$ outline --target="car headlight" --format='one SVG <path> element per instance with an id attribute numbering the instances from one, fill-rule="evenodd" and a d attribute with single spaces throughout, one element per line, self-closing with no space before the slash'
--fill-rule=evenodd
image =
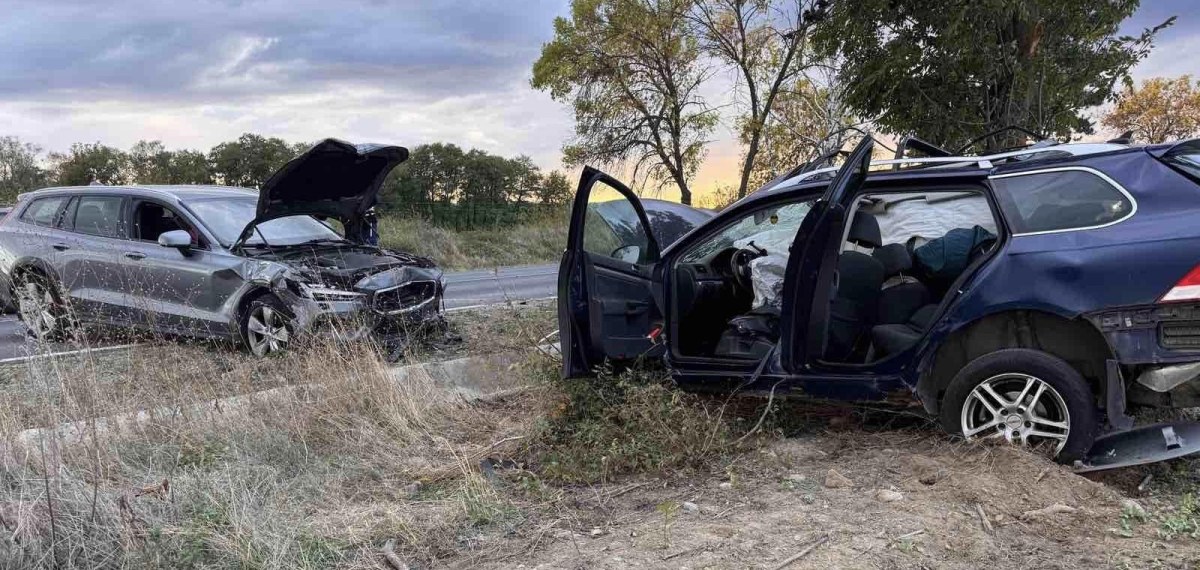
<path id="1" fill-rule="evenodd" d="M 351 301 L 360 299 L 364 297 L 365 293 L 353 291 L 349 291 L 321 286 L 302 283 L 296 283 L 301 296 L 317 301 L 326 301 L 330 302 L 339 301 Z"/>

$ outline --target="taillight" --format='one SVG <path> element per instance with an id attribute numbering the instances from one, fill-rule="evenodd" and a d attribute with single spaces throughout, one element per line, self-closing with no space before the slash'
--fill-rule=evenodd
<path id="1" fill-rule="evenodd" d="M 1189 301 L 1200 300 L 1200 266 L 1197 266 L 1192 269 L 1169 290 L 1160 300 L 1160 302 L 1166 302 Z"/>

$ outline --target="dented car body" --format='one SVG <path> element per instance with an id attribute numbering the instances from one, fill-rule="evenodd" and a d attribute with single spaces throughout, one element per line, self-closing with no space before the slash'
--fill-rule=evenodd
<path id="1" fill-rule="evenodd" d="M 15 209 L 0 225 L 0 291 L 15 300 L 19 314 L 34 335 L 53 339 L 77 322 L 240 341 L 260 355 L 282 350 L 299 337 L 325 336 L 345 340 L 374 340 L 388 346 L 403 342 L 412 328 L 441 324 L 442 272 L 431 260 L 362 243 L 358 240 L 366 211 L 376 204 L 379 187 L 386 174 L 408 156 L 403 147 L 352 144 L 330 139 L 320 143 L 276 172 L 260 191 L 216 186 L 94 186 L 45 189 L 23 195 Z M 348 237 L 343 237 L 321 220 L 339 221 Z"/>
<path id="2" fill-rule="evenodd" d="M 641 213 L 636 195 L 604 173 L 586 169 L 580 183 L 560 274 L 559 313 L 566 376 L 584 375 L 601 362 L 661 357 L 680 385 L 693 390 L 769 392 L 833 400 L 914 402 L 954 434 L 1038 446 L 1079 470 L 1105 469 L 1200 453 L 1200 428 L 1189 422 L 1135 427 L 1132 407 L 1195 407 L 1200 401 L 1200 141 L 1148 146 L 1117 144 L 1041 144 L 996 155 L 871 161 L 872 143 L 866 139 L 840 169 L 796 170 L 736 203 L 674 243 L 661 249 L 645 231 L 632 243 L 615 234 L 607 242 L 594 236 L 598 202 L 624 202 L 628 211 Z"/>

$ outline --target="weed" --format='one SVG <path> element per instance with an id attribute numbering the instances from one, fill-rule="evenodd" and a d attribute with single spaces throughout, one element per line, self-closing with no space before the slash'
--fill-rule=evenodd
<path id="1" fill-rule="evenodd" d="M 657 504 L 656 509 L 663 517 L 663 524 L 662 529 L 664 544 L 663 549 L 669 549 L 671 544 L 670 532 L 676 518 L 681 507 L 680 503 L 673 501 L 668 501 Z"/>
<path id="2" fill-rule="evenodd" d="M 669 378 L 660 370 L 632 369 L 623 372 L 603 371 L 594 379 L 570 380 L 561 383 L 564 398 L 540 426 L 528 447 L 533 464 L 540 466 L 543 477 L 561 482 L 595 482 L 612 475 L 698 465 L 719 455 L 730 442 L 730 429 L 711 404 L 693 395 L 682 393 L 669 384 Z"/>
<path id="3" fill-rule="evenodd" d="M 1172 540 L 1177 537 L 1184 536 L 1200 540 L 1200 507 L 1193 493 L 1187 493 L 1181 498 L 1180 503 L 1173 513 L 1162 518 L 1158 530 L 1160 536 L 1165 540 Z"/>

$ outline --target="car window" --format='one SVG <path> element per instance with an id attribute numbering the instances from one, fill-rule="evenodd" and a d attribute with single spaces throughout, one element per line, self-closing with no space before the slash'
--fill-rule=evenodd
<path id="1" fill-rule="evenodd" d="M 77 205 L 74 220 L 74 231 L 87 234 L 108 237 L 123 238 L 125 234 L 122 216 L 122 198 L 118 196 L 81 196 Z"/>
<path id="2" fill-rule="evenodd" d="M 631 263 L 638 263 L 646 260 L 649 253 L 648 233 L 632 203 L 615 189 L 599 180 L 591 189 L 585 215 L 583 233 L 583 249 L 587 252 Z"/>
<path id="3" fill-rule="evenodd" d="M 30 204 L 22 213 L 20 217 L 23 221 L 34 224 L 44 226 L 50 226 L 54 225 L 56 217 L 64 204 L 68 200 L 68 196 L 53 196 L 34 200 Z"/>
<path id="4" fill-rule="evenodd" d="M 171 231 L 180 230 L 187 231 L 191 237 L 193 246 L 200 246 L 198 234 L 184 218 L 170 208 L 154 202 L 143 201 L 138 203 L 135 209 L 133 220 L 133 237 L 138 240 L 156 242 L 161 234 Z"/>
<path id="5" fill-rule="evenodd" d="M 1059 170 L 997 177 L 991 180 L 1000 205 L 1015 234 L 1088 228 L 1106 225 L 1120 220 L 1132 213 L 1134 205 L 1128 196 L 1106 179 L 1092 172 L 1084 170 Z"/>
<path id="6" fill-rule="evenodd" d="M 759 248 L 781 248 L 785 250 L 794 239 L 799 227 L 810 210 L 813 202 L 809 201 L 775 206 L 750 213 L 722 229 L 715 235 L 703 241 L 683 256 L 682 261 L 686 263 L 702 262 L 711 256 L 730 247 L 747 247 L 751 241 Z"/>

